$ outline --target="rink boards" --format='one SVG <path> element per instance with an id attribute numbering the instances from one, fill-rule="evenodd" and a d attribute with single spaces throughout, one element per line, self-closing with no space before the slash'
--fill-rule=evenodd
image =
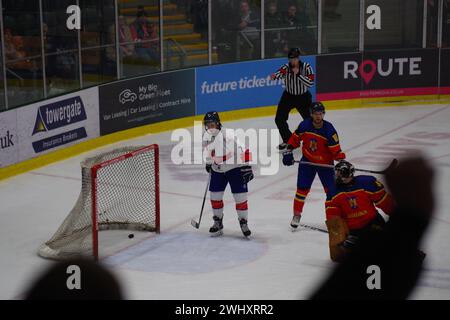
<path id="1" fill-rule="evenodd" d="M 286 58 L 279 58 L 208 66 L 156 74 L 119 81 L 75 92 L 0 113 L 0 180 L 113 142 L 138 136 L 192 126 L 194 119 L 200 119 L 202 114 L 211 110 L 219 111 L 225 121 L 273 115 L 283 88 L 283 81 L 271 81 L 268 76 L 286 62 Z M 324 102 L 328 109 L 341 109 L 409 104 L 412 100 L 422 104 L 433 103 L 444 103 L 450 100 L 450 49 L 415 49 L 390 51 L 369 51 L 362 53 L 338 54 L 303 57 L 312 67 L 316 74 L 315 84 L 311 91 L 313 98 Z"/>

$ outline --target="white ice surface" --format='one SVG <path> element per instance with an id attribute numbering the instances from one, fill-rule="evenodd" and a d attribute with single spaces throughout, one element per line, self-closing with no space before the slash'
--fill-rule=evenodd
<path id="1" fill-rule="evenodd" d="M 129 247 L 103 260 L 119 278 L 129 299 L 306 299 L 334 266 L 328 259 L 327 234 L 307 229 L 291 232 L 289 226 L 296 183 L 297 169 L 293 167 L 281 167 L 276 176 L 258 176 L 249 184 L 249 225 L 254 233 L 251 240 L 242 239 L 230 191 L 226 191 L 225 201 L 224 236 L 220 238 L 211 238 L 208 233 L 211 222 L 211 210 L 208 202 L 199 231 L 190 226 L 191 218 L 197 221 L 207 177 L 203 167 L 189 165 L 175 166 L 170 163 L 170 149 L 175 143 L 170 141 L 170 132 L 154 135 L 150 135 L 104 147 L 0 182 L 0 299 L 20 298 L 31 282 L 50 262 L 37 256 L 37 247 L 50 238 L 75 203 L 80 189 L 80 161 L 90 155 L 119 146 L 158 143 L 161 149 L 161 235 L 138 236 L 131 240 L 123 236 Z M 437 201 L 435 214 L 423 243 L 427 256 L 423 275 L 411 298 L 418 299 L 450 299 L 450 119 L 450 107 L 443 105 L 419 105 L 415 106 L 328 111 L 326 116 L 336 127 L 340 135 L 342 147 L 350 160 L 360 167 L 381 168 L 393 157 L 399 157 L 406 148 L 420 148 L 434 162 L 437 171 L 435 188 Z M 306 202 L 302 222 L 324 228 L 324 194 L 317 178 Z M 276 128 L 272 117 L 267 117 L 225 123 L 229 128 Z M 292 129 L 298 124 L 300 116 L 294 113 L 289 120 Z M 381 155 L 386 157 L 380 162 L 372 161 Z"/>

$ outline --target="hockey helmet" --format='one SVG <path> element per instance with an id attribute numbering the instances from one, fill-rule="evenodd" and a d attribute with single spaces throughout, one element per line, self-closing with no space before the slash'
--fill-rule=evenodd
<path id="1" fill-rule="evenodd" d="M 219 130 L 220 130 L 222 126 L 220 121 L 219 114 L 215 111 L 210 111 L 205 114 L 203 121 L 204 127 L 205 125 L 205 130 L 207 130 L 207 124 L 211 123 L 215 123 L 217 126 Z"/>
<path id="2" fill-rule="evenodd" d="M 325 114 L 325 109 L 324 105 L 320 102 L 316 101 L 318 102 L 313 102 L 310 109 L 312 114 L 316 112 L 321 112 Z"/>
<path id="3" fill-rule="evenodd" d="M 355 169 L 353 165 L 349 162 L 345 160 L 341 160 L 336 164 L 334 169 L 335 171 L 336 181 L 339 183 L 343 183 L 342 179 L 353 178 L 354 176 Z"/>
<path id="4" fill-rule="evenodd" d="M 296 48 L 291 48 L 288 53 L 288 59 L 298 58 L 301 54 L 301 52 L 299 48 L 295 47 Z"/>

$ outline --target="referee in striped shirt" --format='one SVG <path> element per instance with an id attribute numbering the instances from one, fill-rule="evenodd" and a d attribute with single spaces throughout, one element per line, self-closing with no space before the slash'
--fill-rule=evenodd
<path id="1" fill-rule="evenodd" d="M 310 117 L 310 107 L 312 103 L 312 96 L 308 89 L 314 85 L 314 73 L 309 63 L 303 62 L 299 58 L 301 53 L 299 48 L 290 48 L 288 55 L 289 63 L 286 64 L 280 67 L 278 71 L 271 75 L 272 80 L 283 78 L 285 82 L 285 89 L 279 102 L 276 114 L 275 121 L 283 141 L 278 147 L 279 150 L 283 150 L 287 147 L 287 143 L 292 134 L 287 123 L 290 111 L 295 107 L 301 115 L 303 119 Z"/>

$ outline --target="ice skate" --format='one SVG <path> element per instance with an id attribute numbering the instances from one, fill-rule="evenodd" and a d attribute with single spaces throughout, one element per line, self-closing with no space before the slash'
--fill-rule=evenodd
<path id="1" fill-rule="evenodd" d="M 251 232 L 249 228 L 248 227 L 247 220 L 245 219 L 241 219 L 239 220 L 240 226 L 244 236 L 247 237 L 249 237 L 251 234 Z"/>
<path id="2" fill-rule="evenodd" d="M 300 220 L 301 216 L 299 215 L 294 215 L 291 221 L 290 226 L 292 227 L 292 231 L 298 230 L 297 229 L 300 223 Z"/>
<path id="3" fill-rule="evenodd" d="M 209 231 L 211 234 L 211 236 L 215 237 L 219 236 L 223 234 L 223 227 L 222 218 L 216 217 L 218 216 L 213 216 L 214 222 L 213 226 L 209 229 Z"/>

